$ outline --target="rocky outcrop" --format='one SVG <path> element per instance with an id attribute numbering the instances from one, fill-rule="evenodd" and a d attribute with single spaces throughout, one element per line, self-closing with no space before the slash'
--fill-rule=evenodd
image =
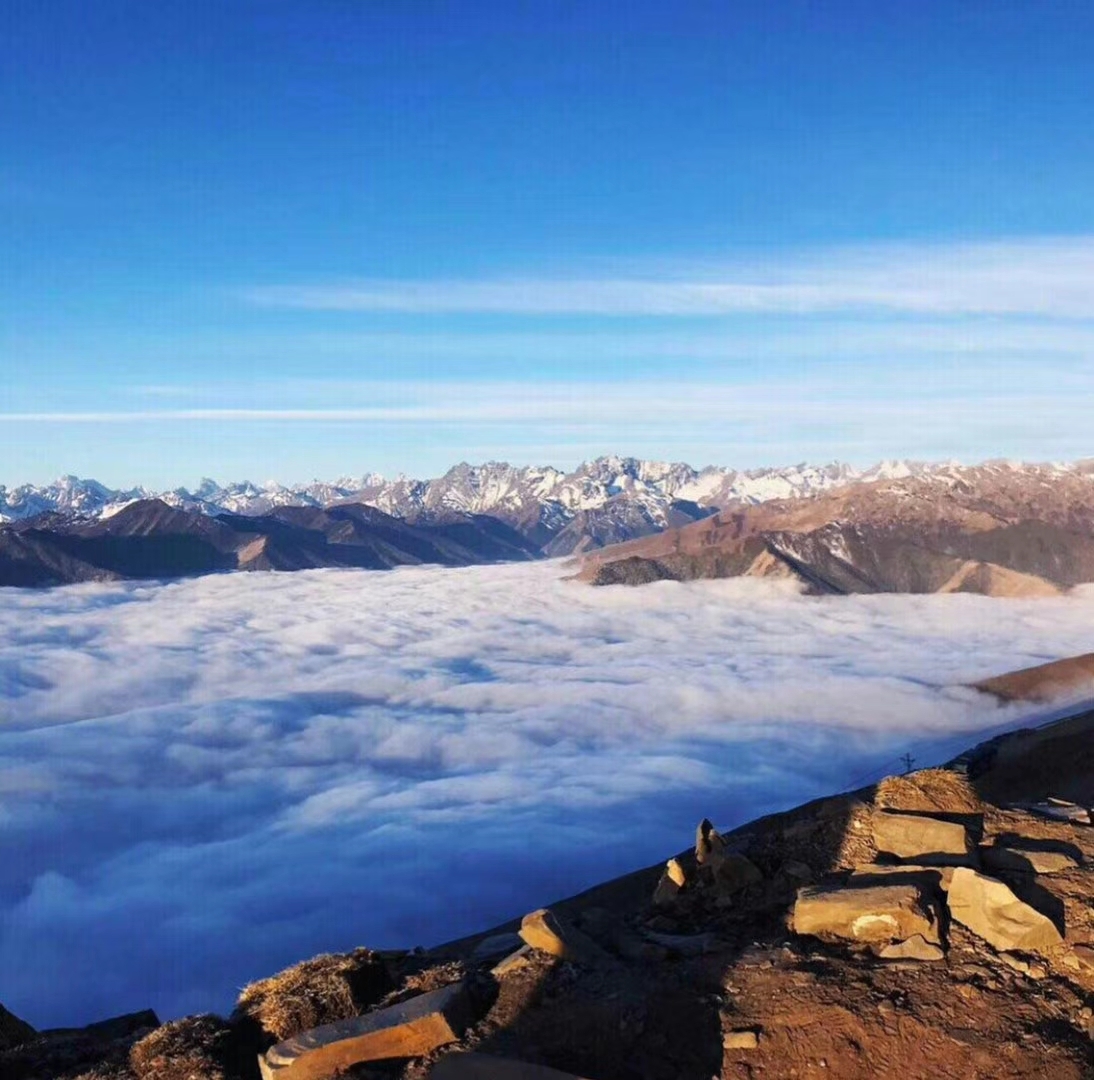
<path id="1" fill-rule="evenodd" d="M 5 1008 L 0 1004 L 0 1049 L 16 1046 L 34 1037 L 36 1033 L 34 1029 Z"/>

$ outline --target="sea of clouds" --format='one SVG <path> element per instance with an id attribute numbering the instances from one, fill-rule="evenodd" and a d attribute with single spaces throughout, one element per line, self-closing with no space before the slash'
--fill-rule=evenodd
<path id="1" fill-rule="evenodd" d="M 895 771 L 905 751 L 925 764 L 952 754 L 1023 715 L 962 687 L 967 680 L 1094 648 L 1094 591 L 1055 600 L 996 600 L 972 596 L 808 598 L 786 584 L 740 580 L 597 590 L 566 581 L 559 562 L 461 569 L 409 568 L 387 573 L 344 571 L 216 576 L 175 583 L 74 586 L 50 591 L 0 590 L 0 1002 L 38 1026 L 76 1024 L 151 1005 L 165 1018 L 200 1010 L 227 1010 L 242 984 L 321 951 L 427 945 L 480 929 L 686 847 L 699 817 L 727 826 Z"/>

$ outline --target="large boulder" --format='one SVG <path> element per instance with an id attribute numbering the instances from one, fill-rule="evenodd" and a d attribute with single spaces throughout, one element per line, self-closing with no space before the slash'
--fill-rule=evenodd
<path id="1" fill-rule="evenodd" d="M 918 934 L 927 942 L 938 944 L 940 940 L 938 911 L 933 896 L 919 883 L 905 882 L 900 884 L 857 887 L 808 886 L 799 890 L 792 915 L 794 933 L 825 938 L 834 938 L 879 944 L 906 940 Z"/>
<path id="2" fill-rule="evenodd" d="M 1018 898 L 1005 883 L 968 868 L 956 868 L 946 897 L 951 917 L 998 950 L 1041 951 L 1050 949 L 1062 943 L 1062 935 L 1051 920 Z"/>
<path id="3" fill-rule="evenodd" d="M 900 859 L 926 863 L 969 864 L 972 847 L 966 828 L 962 824 L 928 816 L 880 811 L 874 814 L 872 823 L 874 840 L 879 853 L 890 855 Z"/>
<path id="4" fill-rule="evenodd" d="M 607 954 L 590 938 L 574 927 L 565 919 L 548 909 L 539 909 L 524 916 L 518 935 L 527 945 L 546 953 L 576 963 L 596 964 L 608 959 Z"/>

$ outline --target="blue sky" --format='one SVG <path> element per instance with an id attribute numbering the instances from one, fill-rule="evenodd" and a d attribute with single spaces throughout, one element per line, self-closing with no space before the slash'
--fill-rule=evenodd
<path id="1" fill-rule="evenodd" d="M 1087 56 L 1094 11 L 1080 3 L 561 3 L 313 0 L 178 4 L 15 0 L 0 35 L 0 482 L 43 481 L 70 471 L 115 484 L 192 485 L 200 477 L 300 480 L 376 471 L 433 474 L 459 459 L 570 464 L 605 451 L 744 466 L 837 458 L 1071 458 L 1093 454 L 1087 415 L 1094 377 L 1094 67 Z"/>

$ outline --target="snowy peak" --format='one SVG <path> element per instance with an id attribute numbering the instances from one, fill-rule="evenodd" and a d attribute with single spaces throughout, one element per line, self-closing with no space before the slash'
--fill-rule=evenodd
<path id="1" fill-rule="evenodd" d="M 157 497 L 174 509 L 258 516 L 288 506 L 323 508 L 346 502 L 364 503 L 403 519 L 452 514 L 489 515 L 500 519 L 555 553 L 591 542 L 611 542 L 681 524 L 728 505 L 754 505 L 777 500 L 811 499 L 859 481 L 885 481 L 899 485 L 926 478 L 945 485 L 982 482 L 991 477 L 1024 472 L 1043 485 L 1064 474 L 1087 475 L 1094 469 L 1092 462 L 1035 466 L 999 461 L 966 467 L 952 462 L 931 465 L 909 461 L 884 461 L 863 470 L 838 462 L 745 470 L 711 466 L 698 470 L 687 464 L 608 455 L 585 462 L 569 473 L 550 466 L 515 466 L 507 462 L 459 463 L 439 477 L 425 480 L 400 477 L 390 481 L 377 474 L 292 485 L 246 481 L 223 484 L 205 477 L 195 488 L 152 493 L 142 488 L 114 491 L 95 481 L 66 476 L 46 486 L 23 485 L 10 490 L 0 487 L 0 522 L 21 521 L 50 511 L 71 517 L 108 518 L 136 500 Z"/>
<path id="2" fill-rule="evenodd" d="M 87 480 L 66 474 L 50 485 L 40 486 L 25 484 L 10 490 L 0 485 L 0 521 L 21 520 L 44 513 L 60 513 L 68 515 L 96 517 L 138 498 L 148 497 L 148 493 L 140 488 L 127 491 L 110 490 L 95 480 Z"/>

